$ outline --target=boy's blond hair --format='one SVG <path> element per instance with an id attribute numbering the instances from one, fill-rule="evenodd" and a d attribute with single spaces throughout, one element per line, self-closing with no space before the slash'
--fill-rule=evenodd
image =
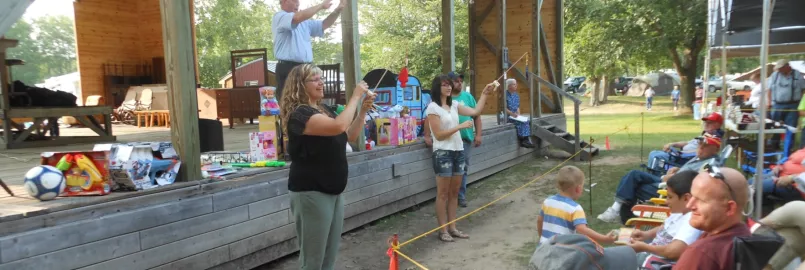
<path id="1" fill-rule="evenodd" d="M 585 178 L 584 173 L 578 168 L 574 166 L 565 166 L 559 169 L 557 177 L 557 186 L 560 191 L 567 191 L 571 189 L 584 184 Z"/>

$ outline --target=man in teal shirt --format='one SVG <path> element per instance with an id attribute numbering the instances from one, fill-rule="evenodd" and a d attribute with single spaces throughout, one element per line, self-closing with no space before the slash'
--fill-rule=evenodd
<path id="1" fill-rule="evenodd" d="M 459 124 L 468 121 L 474 121 L 474 126 L 467 129 L 463 129 L 459 131 L 462 139 L 466 164 L 458 197 L 458 204 L 462 207 L 467 207 L 466 197 L 465 197 L 467 181 L 467 173 L 469 170 L 469 162 L 472 148 L 479 147 L 482 141 L 482 125 L 481 116 L 472 117 L 459 115 Z M 472 108 L 476 108 L 476 100 L 470 93 L 463 91 L 463 75 L 453 72 L 447 74 L 453 83 L 452 100 L 458 102 L 463 105 Z M 423 121 L 424 138 L 427 146 L 432 147 L 432 140 L 427 121 Z"/>

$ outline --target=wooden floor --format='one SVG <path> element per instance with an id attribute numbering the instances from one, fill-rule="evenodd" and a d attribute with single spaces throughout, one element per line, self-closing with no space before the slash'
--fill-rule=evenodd
<path id="1" fill-rule="evenodd" d="M 71 197 L 60 197 L 51 201 L 41 202 L 28 196 L 22 185 L 24 174 L 31 168 L 40 164 L 40 153 L 45 152 L 91 150 L 95 144 L 81 144 L 57 147 L 2 150 L 0 150 L 0 177 L 12 190 L 16 196 L 11 196 L 0 188 L 0 220 L 5 216 L 54 208 L 65 209 L 73 206 L 78 207 L 94 201 L 107 201 L 127 197 L 146 195 L 194 184 L 195 183 L 179 183 L 166 187 L 161 187 L 146 191 L 132 192 L 114 192 L 105 196 Z M 171 141 L 170 129 L 162 127 L 139 128 L 129 125 L 114 125 L 113 130 L 119 142 Z M 247 124 L 235 125 L 234 130 L 224 126 L 223 131 L 226 151 L 243 151 L 248 150 L 248 133 L 257 131 L 258 126 L 256 121 L 255 124 Z M 61 136 L 88 136 L 94 134 L 89 128 L 61 128 Z M 495 115 L 484 115 L 482 118 L 484 129 L 498 125 Z M 378 147 L 379 150 L 386 147 Z"/>

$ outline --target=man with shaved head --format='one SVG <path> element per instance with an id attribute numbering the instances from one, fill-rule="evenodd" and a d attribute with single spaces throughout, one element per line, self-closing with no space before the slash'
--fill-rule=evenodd
<path id="1" fill-rule="evenodd" d="M 687 248 L 673 269 L 693 269 L 708 270 L 735 269 L 735 259 L 733 255 L 733 238 L 750 235 L 750 231 L 743 222 L 743 211 L 749 199 L 749 192 L 748 183 L 744 176 L 738 171 L 730 168 L 721 168 L 709 165 L 694 179 L 691 189 L 692 198 L 688 201 L 687 208 L 691 210 L 690 226 L 703 231 L 701 238 Z"/>

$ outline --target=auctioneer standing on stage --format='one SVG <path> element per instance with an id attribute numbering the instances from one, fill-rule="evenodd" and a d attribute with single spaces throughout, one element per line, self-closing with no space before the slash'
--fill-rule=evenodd
<path id="1" fill-rule="evenodd" d="M 299 0 L 280 0 L 281 10 L 274 15 L 272 23 L 272 28 L 274 47 L 274 56 L 278 61 L 276 72 L 278 83 L 276 96 L 282 97 L 285 81 L 292 68 L 301 64 L 313 62 L 313 55 L 311 41 L 311 37 L 322 37 L 324 34 L 324 30 L 332 26 L 338 18 L 346 3 L 342 0 L 332 13 L 323 20 L 315 20 L 311 19 L 316 13 L 330 8 L 332 4 L 332 0 L 325 0 L 319 4 L 303 10 L 299 11 Z"/>

